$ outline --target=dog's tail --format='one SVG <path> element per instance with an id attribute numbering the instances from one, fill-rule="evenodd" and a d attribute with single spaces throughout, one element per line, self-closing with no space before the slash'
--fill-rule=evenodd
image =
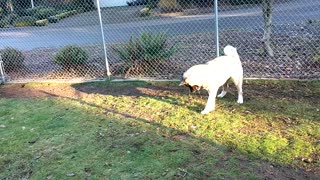
<path id="1" fill-rule="evenodd" d="M 239 55 L 236 48 L 230 45 L 227 45 L 224 49 L 224 54 L 227 56 L 236 57 L 234 58 L 239 58 Z"/>

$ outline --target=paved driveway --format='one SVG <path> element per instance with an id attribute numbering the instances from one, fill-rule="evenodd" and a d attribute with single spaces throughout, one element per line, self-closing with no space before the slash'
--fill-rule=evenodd
<path id="1" fill-rule="evenodd" d="M 36 27 L 16 28 L 0 29 L 0 48 L 9 46 L 24 50 L 28 50 L 36 48 L 53 47 L 59 47 L 71 44 L 84 45 L 90 45 L 102 43 L 99 21 L 97 12 L 89 12 L 77 15 L 63 20 L 56 24 L 50 24 L 44 27 Z M 128 8 L 122 8 L 106 9 L 102 10 L 104 32 L 107 43 L 126 41 L 133 35 L 146 31 L 152 31 L 154 32 L 163 31 L 172 36 L 183 34 L 187 34 L 203 32 L 214 32 L 214 17 L 212 13 L 208 14 L 193 16 L 165 17 L 159 17 L 142 19 L 135 14 L 139 7 L 133 7 L 128 12 Z M 274 5 L 274 24 L 288 24 L 305 22 L 310 19 L 313 20 L 319 20 L 320 16 L 320 1 L 300 0 L 293 0 L 286 3 L 278 4 Z M 260 7 L 251 7 L 225 11 L 220 12 L 220 30 L 232 29 L 257 30 L 262 30 L 263 21 Z M 126 22 L 129 18 L 131 22 Z"/>

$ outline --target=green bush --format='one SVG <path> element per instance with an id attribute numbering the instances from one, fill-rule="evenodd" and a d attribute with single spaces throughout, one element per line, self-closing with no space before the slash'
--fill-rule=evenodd
<path id="1" fill-rule="evenodd" d="M 13 14 L 8 14 L 8 15 L 0 19 L 0 28 L 9 27 L 13 22 L 14 21 L 16 20 L 17 16 L 16 14 L 12 13 Z"/>
<path id="2" fill-rule="evenodd" d="M 40 10 L 41 9 L 46 8 L 43 6 L 36 6 L 38 7 L 30 8 L 26 9 L 25 12 L 26 16 L 35 16 L 36 12 Z"/>
<path id="3" fill-rule="evenodd" d="M 37 10 L 34 15 L 36 17 L 39 19 L 43 19 L 48 18 L 48 17 L 56 14 L 56 10 L 53 8 L 41 8 Z"/>
<path id="4" fill-rule="evenodd" d="M 28 8 L 26 11 L 26 15 L 29 16 L 33 16 L 37 18 L 38 19 L 45 19 L 49 17 L 50 16 L 57 14 L 57 12 L 55 8 L 51 7 L 37 6 L 39 7 L 32 8 Z"/>
<path id="5" fill-rule="evenodd" d="M 9 22 L 8 18 L 2 18 L 4 19 L 0 19 L 0 28 L 9 27 L 10 26 L 10 22 Z"/>
<path id="6" fill-rule="evenodd" d="M 90 0 L 73 0 L 72 3 L 73 3 L 73 7 L 77 9 L 79 9 L 79 8 L 86 12 L 91 10 L 95 9 L 94 1 Z"/>
<path id="7" fill-rule="evenodd" d="M 0 51 L 4 66 L 5 70 L 10 72 L 11 71 L 15 70 L 15 69 L 23 67 L 23 64 L 25 57 L 22 52 L 13 48 L 8 47 Z"/>
<path id="8" fill-rule="evenodd" d="M 262 2 L 262 0 L 228 0 L 229 4 L 234 5 L 251 4 L 257 4 Z"/>
<path id="9" fill-rule="evenodd" d="M 14 13 L 11 13 L 6 16 L 6 17 L 9 21 L 11 25 L 19 16 L 18 15 Z"/>
<path id="10" fill-rule="evenodd" d="M 143 17 L 150 16 L 151 12 L 151 9 L 147 7 L 146 7 L 142 9 L 141 9 L 139 13 L 140 17 Z"/>
<path id="11" fill-rule="evenodd" d="M 69 11 L 65 11 L 61 13 L 56 15 L 55 17 L 58 19 L 63 19 L 67 17 L 69 17 L 76 14 L 77 12 L 77 10 L 73 10 Z"/>
<path id="12" fill-rule="evenodd" d="M 36 26 L 44 26 L 48 24 L 49 23 L 48 19 L 44 19 L 36 21 Z"/>
<path id="13" fill-rule="evenodd" d="M 167 43 L 167 36 L 163 33 L 159 33 L 155 34 L 151 33 L 142 33 L 139 39 L 133 37 L 125 44 L 121 47 L 113 48 L 114 51 L 123 62 L 125 66 L 124 69 L 126 76 L 131 72 L 140 73 L 138 74 L 144 73 L 138 71 L 152 70 L 156 69 L 158 64 L 167 60 L 177 51 L 176 45 L 168 46 Z"/>
<path id="14" fill-rule="evenodd" d="M 30 26 L 36 25 L 35 24 L 37 20 L 37 18 L 30 16 L 21 16 L 23 17 L 19 17 L 14 21 L 13 25 L 17 27 Z"/>
<path id="15" fill-rule="evenodd" d="M 81 65 L 86 64 L 87 61 L 89 56 L 88 55 L 86 51 L 79 47 L 77 46 L 71 45 L 63 48 L 54 56 L 55 60 L 56 63 L 67 69 L 72 68 L 78 65 Z"/>
<path id="16" fill-rule="evenodd" d="M 50 16 L 49 18 L 48 16 L 48 20 L 50 23 L 54 23 L 58 22 L 59 19 L 55 16 Z"/>
<path id="17" fill-rule="evenodd" d="M 5 12 L 3 8 L 0 7 L 0 18 L 4 13 Z"/>
<path id="18" fill-rule="evenodd" d="M 319 62 L 320 64 L 320 47 L 316 49 L 315 48 L 313 55 L 314 53 L 314 58 L 313 56 L 314 61 Z"/>

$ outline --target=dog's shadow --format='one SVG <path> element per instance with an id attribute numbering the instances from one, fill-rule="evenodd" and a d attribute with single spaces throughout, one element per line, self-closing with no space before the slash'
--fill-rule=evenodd
<path id="1" fill-rule="evenodd" d="M 198 98 L 202 98 L 206 101 L 208 94 L 204 91 L 200 91 L 195 93 L 191 93 L 188 88 L 182 86 L 178 86 L 178 83 L 170 83 L 170 85 L 154 85 L 146 82 L 130 83 L 102 83 L 96 82 L 94 83 L 87 83 L 75 84 L 71 86 L 79 92 L 89 94 L 95 94 L 117 96 L 145 97 L 151 98 L 155 100 L 160 101 L 171 104 L 175 106 L 180 106 L 189 109 L 190 111 L 201 112 L 205 104 L 200 103 L 195 100 Z M 186 101 L 185 96 L 189 96 L 187 103 Z"/>

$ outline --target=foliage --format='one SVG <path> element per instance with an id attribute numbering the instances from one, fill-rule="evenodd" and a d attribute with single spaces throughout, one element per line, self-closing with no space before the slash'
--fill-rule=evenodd
<path id="1" fill-rule="evenodd" d="M 10 24 L 9 20 L 7 19 L 9 18 L 4 18 L 0 19 L 0 28 L 8 27 Z"/>
<path id="2" fill-rule="evenodd" d="M 52 16 L 48 17 L 49 24 L 50 23 L 55 23 L 59 21 L 59 19 L 55 16 Z"/>
<path id="3" fill-rule="evenodd" d="M 70 45 L 63 48 L 54 56 L 55 60 L 56 63 L 67 69 L 75 67 L 77 65 L 81 65 L 86 64 L 87 61 L 89 56 L 87 55 L 89 54 L 80 47 L 72 45 Z"/>
<path id="4" fill-rule="evenodd" d="M 142 9 L 141 9 L 139 13 L 140 17 L 143 17 L 150 16 L 151 12 L 151 9 L 147 7 L 146 7 Z"/>
<path id="5" fill-rule="evenodd" d="M 158 4 L 158 7 L 161 8 L 162 11 L 172 11 L 177 10 L 178 6 L 178 1 L 176 0 L 160 0 Z"/>
<path id="6" fill-rule="evenodd" d="M 314 55 L 314 61 L 319 62 L 320 62 L 320 47 L 319 47 L 315 49 L 313 53 Z"/>
<path id="7" fill-rule="evenodd" d="M 79 9 L 80 9 L 85 12 L 88 11 L 95 9 L 94 1 L 90 0 L 73 0 L 72 3 L 73 1 L 74 8 Z"/>
<path id="8" fill-rule="evenodd" d="M 18 15 L 13 13 L 9 13 L 11 14 L 7 14 L 7 15 L 2 17 L 0 20 L 0 28 L 8 27 L 11 26 L 12 23 L 17 19 Z"/>
<path id="9" fill-rule="evenodd" d="M 250 4 L 257 4 L 262 2 L 262 0 L 228 0 L 228 1 L 231 5 L 235 5 Z"/>
<path id="10" fill-rule="evenodd" d="M 44 19 L 36 21 L 36 26 L 44 26 L 48 24 L 49 23 L 48 19 Z"/>
<path id="11" fill-rule="evenodd" d="M 147 2 L 146 3 L 146 7 L 150 9 L 152 9 L 156 8 L 158 4 L 160 1 L 161 0 L 146 0 Z"/>
<path id="12" fill-rule="evenodd" d="M 36 17 L 39 19 L 43 19 L 48 18 L 48 17 L 56 14 L 56 10 L 53 8 L 41 8 L 37 10 L 34 15 Z"/>
<path id="13" fill-rule="evenodd" d="M 77 10 L 72 10 L 70 11 L 66 11 L 56 15 L 55 17 L 57 18 L 55 19 L 59 19 L 57 20 L 62 19 L 63 19 L 71 16 L 77 14 Z"/>
<path id="14" fill-rule="evenodd" d="M 153 70 L 159 63 L 168 60 L 177 50 L 176 45 L 168 46 L 167 43 L 167 36 L 163 33 L 142 33 L 139 39 L 132 37 L 124 46 L 117 48 L 113 48 L 113 49 L 121 60 L 123 61 L 125 66 L 126 76 L 128 76 L 131 70 L 136 72 L 134 73 L 139 73 L 139 71 Z"/>
<path id="15" fill-rule="evenodd" d="M 30 16 L 21 16 L 23 17 L 19 17 L 14 21 L 13 25 L 17 27 L 30 26 L 36 25 L 35 24 L 37 20 L 37 18 Z"/>
<path id="16" fill-rule="evenodd" d="M 23 63 L 25 59 L 25 57 L 22 52 L 18 50 L 13 48 L 8 47 L 0 51 L 4 66 L 5 70 L 8 71 L 12 71 L 18 68 L 19 68 L 23 67 Z"/>
<path id="17" fill-rule="evenodd" d="M 180 6 L 185 7 L 194 7 L 192 6 L 201 7 L 209 7 L 213 5 L 213 0 L 180 0 L 179 3 Z"/>

